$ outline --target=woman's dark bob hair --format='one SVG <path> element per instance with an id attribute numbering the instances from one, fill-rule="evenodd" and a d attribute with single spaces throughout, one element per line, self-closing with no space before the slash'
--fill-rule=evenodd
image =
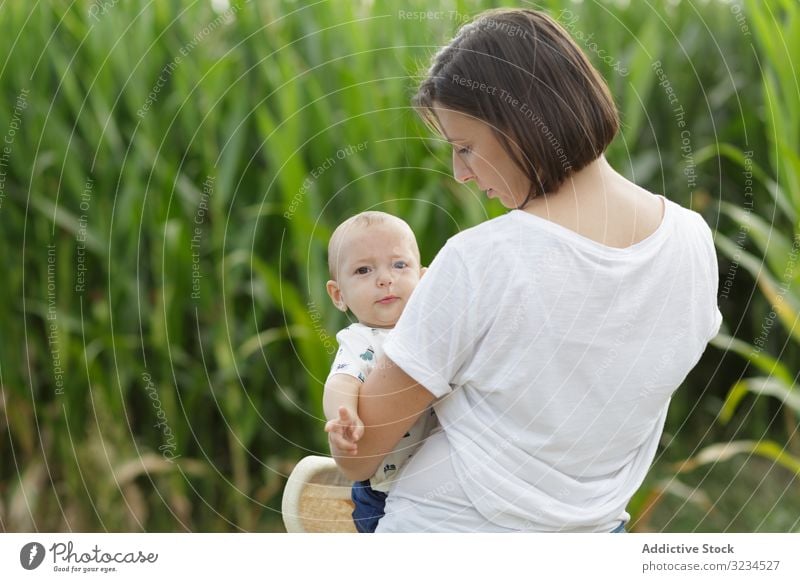
<path id="1" fill-rule="evenodd" d="M 531 198 L 556 191 L 565 179 L 599 157 L 616 135 L 619 125 L 616 108 L 606 83 L 565 30 L 553 19 L 541 12 L 525 9 L 500 9 L 485 12 L 461 28 L 453 41 L 436 55 L 432 66 L 413 99 L 413 104 L 424 120 L 437 132 L 442 133 L 433 106 L 454 110 L 481 120 L 490 125 L 505 150 L 529 178 L 532 186 L 524 205 Z"/>

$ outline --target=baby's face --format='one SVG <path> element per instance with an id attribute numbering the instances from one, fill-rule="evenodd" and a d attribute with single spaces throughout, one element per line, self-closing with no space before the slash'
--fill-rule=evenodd
<path id="1" fill-rule="evenodd" d="M 368 226 L 359 226 L 348 232 L 340 247 L 340 256 L 338 262 L 338 279 L 334 283 L 333 293 L 329 282 L 329 292 L 336 306 L 349 308 L 362 324 L 372 327 L 394 327 L 422 273 L 417 256 L 413 234 L 398 224 L 382 223 Z"/>

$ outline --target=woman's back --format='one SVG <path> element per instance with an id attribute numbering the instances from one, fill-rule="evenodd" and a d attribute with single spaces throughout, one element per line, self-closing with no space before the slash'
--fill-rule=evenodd
<path id="1" fill-rule="evenodd" d="M 458 234 L 450 240 L 419 285 L 396 329 L 390 334 L 386 354 L 412 377 L 427 379 L 426 388 L 441 398 L 435 407 L 445 433 L 453 469 L 470 505 L 489 521 L 506 528 L 539 531 L 588 528 L 620 519 L 628 500 L 643 479 L 655 452 L 671 395 L 697 361 L 722 320 L 716 307 L 717 267 L 710 230 L 700 216 L 661 197 L 654 198 L 664 207 L 664 218 L 651 235 L 625 248 L 612 248 L 534 214 L 518 210 Z M 426 512 L 424 500 L 416 500 L 417 511 Z"/>

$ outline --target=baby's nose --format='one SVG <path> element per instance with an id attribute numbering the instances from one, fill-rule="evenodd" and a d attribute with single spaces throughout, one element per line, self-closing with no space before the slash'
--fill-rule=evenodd
<path id="1" fill-rule="evenodd" d="M 390 270 L 383 270 L 378 273 L 377 281 L 379 286 L 384 286 L 391 285 L 393 281 L 393 277 Z"/>

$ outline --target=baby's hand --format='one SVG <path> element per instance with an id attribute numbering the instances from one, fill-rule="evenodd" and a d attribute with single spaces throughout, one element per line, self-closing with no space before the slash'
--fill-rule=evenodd
<path id="1" fill-rule="evenodd" d="M 357 454 L 357 441 L 364 435 L 364 424 L 355 412 L 341 405 L 338 410 L 339 417 L 328 421 L 325 426 L 325 431 L 329 433 L 329 439 L 333 454 L 349 455 L 353 455 Z"/>

